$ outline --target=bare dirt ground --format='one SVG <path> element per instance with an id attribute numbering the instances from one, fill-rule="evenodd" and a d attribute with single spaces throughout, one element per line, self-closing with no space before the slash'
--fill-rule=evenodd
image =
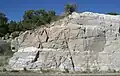
<path id="1" fill-rule="evenodd" d="M 48 74 L 34 73 L 12 73 L 8 72 L 10 73 L 6 72 L 2 73 L 1 71 L 0 76 L 120 76 L 120 73 L 104 73 L 92 74 L 93 73 L 87 74 L 66 74 L 68 73 L 64 74 Z"/>

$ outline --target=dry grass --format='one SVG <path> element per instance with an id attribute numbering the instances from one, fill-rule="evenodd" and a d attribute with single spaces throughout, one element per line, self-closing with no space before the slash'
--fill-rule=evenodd
<path id="1" fill-rule="evenodd" d="M 8 63 L 10 56 L 0 56 L 0 67 L 5 67 Z"/>

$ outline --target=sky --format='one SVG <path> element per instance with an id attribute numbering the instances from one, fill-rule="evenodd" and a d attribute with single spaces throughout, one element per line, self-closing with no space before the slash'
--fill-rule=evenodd
<path id="1" fill-rule="evenodd" d="M 73 3 L 77 4 L 78 8 L 77 10 L 80 12 L 88 11 L 91 12 L 105 13 L 110 12 L 116 12 L 120 13 L 120 0 L 1 0 L 0 3 L 0 12 L 2 12 L 6 14 L 9 19 L 10 20 L 14 20 L 18 21 L 21 20 L 24 13 L 24 11 L 32 9 L 37 10 L 39 9 L 54 10 L 58 13 L 56 14 L 62 14 L 64 11 L 64 5 L 68 3 Z"/>

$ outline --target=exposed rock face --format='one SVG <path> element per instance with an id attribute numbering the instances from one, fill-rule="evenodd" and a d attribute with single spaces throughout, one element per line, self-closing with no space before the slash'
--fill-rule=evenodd
<path id="1" fill-rule="evenodd" d="M 92 71 L 96 69 L 96 70 L 101 71 L 106 71 L 110 69 L 113 70 L 119 70 L 120 68 L 120 46 L 119 48 L 120 42 L 119 34 L 120 32 L 120 23 L 119 25 L 120 20 L 120 16 L 114 16 L 101 14 L 88 12 L 85 12 L 80 14 L 78 13 L 74 13 L 68 17 L 67 17 L 56 22 L 52 23 L 50 28 L 38 28 L 34 30 L 24 32 L 23 34 L 16 38 L 12 41 L 13 43 L 12 47 L 17 44 L 17 49 L 24 49 L 29 47 L 40 48 L 33 51 L 32 50 L 32 54 L 34 54 L 34 57 L 30 58 L 27 60 L 24 58 L 21 59 L 21 61 L 15 59 L 18 57 L 27 57 L 32 56 L 31 53 L 32 48 L 29 50 L 27 55 L 23 50 L 22 54 L 21 55 L 19 51 L 15 53 L 15 55 L 10 60 L 9 64 L 13 66 L 10 67 L 13 69 L 17 68 L 17 69 L 26 67 L 27 69 L 54 68 L 62 70 L 68 69 L 70 71 L 84 71 L 89 69 Z M 15 61 L 19 62 L 13 65 L 13 62 L 17 62 Z M 18 65 L 16 66 L 14 68 L 14 65 Z M 24 54 L 26 55 L 25 56 L 22 55 Z M 36 58 L 37 55 L 37 60 Z M 32 61 L 35 60 L 34 62 Z"/>
<path id="2" fill-rule="evenodd" d="M 23 71 L 23 68 L 27 67 L 31 68 L 33 64 L 31 63 L 34 62 L 34 60 L 36 57 L 36 55 L 38 52 L 37 48 L 33 47 L 29 47 L 27 48 L 18 50 L 18 52 L 14 53 L 14 56 L 10 59 L 9 63 L 10 61 L 10 65 L 12 69 L 16 69 L 21 70 L 22 69 Z M 29 64 L 29 65 L 28 66 L 28 64 Z M 31 67 L 30 65 L 31 64 Z"/>

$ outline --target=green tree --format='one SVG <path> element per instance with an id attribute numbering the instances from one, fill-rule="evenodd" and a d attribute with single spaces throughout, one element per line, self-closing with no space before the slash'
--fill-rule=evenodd
<path id="1" fill-rule="evenodd" d="M 32 19 L 32 18 L 34 15 L 34 10 L 29 10 L 25 11 L 25 12 L 23 16 L 23 19 L 26 20 Z"/>
<path id="2" fill-rule="evenodd" d="M 22 20 L 23 25 L 22 25 L 24 30 L 29 30 L 36 26 L 40 26 L 43 25 L 51 23 L 50 22 L 55 20 L 56 13 L 54 13 L 56 12 L 52 10 L 48 11 L 47 11 L 43 9 L 38 9 L 40 10 L 29 10 L 25 11 L 24 15 L 23 16 L 23 22 Z"/>
<path id="3" fill-rule="evenodd" d="M 7 23 L 8 19 L 5 14 L 0 12 L 0 25 L 5 25 Z"/>
<path id="4" fill-rule="evenodd" d="M 18 26 L 16 21 L 10 21 L 8 24 L 8 31 L 11 33 L 15 31 L 17 31 L 17 26 Z"/>
<path id="5" fill-rule="evenodd" d="M 56 12 L 52 10 L 50 10 L 49 12 L 48 10 L 48 14 L 49 22 L 48 23 L 52 22 L 50 21 L 55 21 L 56 19 Z"/>
<path id="6" fill-rule="evenodd" d="M 24 22 L 22 22 L 22 29 L 23 31 L 30 30 L 34 27 L 33 26 L 32 23 L 28 21 L 29 22 L 26 21 Z"/>
<path id="7" fill-rule="evenodd" d="M 66 4 L 64 10 L 65 8 L 65 12 L 68 16 L 68 14 L 71 14 L 76 11 L 77 7 L 76 4 Z"/>
<path id="8" fill-rule="evenodd" d="M 7 34 L 8 30 L 7 25 L 3 25 L 5 26 L 0 26 L 0 37 L 6 36 L 4 35 Z"/>
<path id="9" fill-rule="evenodd" d="M 5 14 L 0 12 L 0 37 L 4 36 L 8 31 L 7 23 L 8 19 Z"/>
<path id="10" fill-rule="evenodd" d="M 37 25 L 43 25 L 47 23 L 48 23 L 48 16 L 47 12 L 43 9 L 39 9 L 41 10 L 38 10 L 34 13 L 38 13 L 35 15 L 38 16 L 38 20 L 37 21 L 39 20 L 39 24 Z"/>

